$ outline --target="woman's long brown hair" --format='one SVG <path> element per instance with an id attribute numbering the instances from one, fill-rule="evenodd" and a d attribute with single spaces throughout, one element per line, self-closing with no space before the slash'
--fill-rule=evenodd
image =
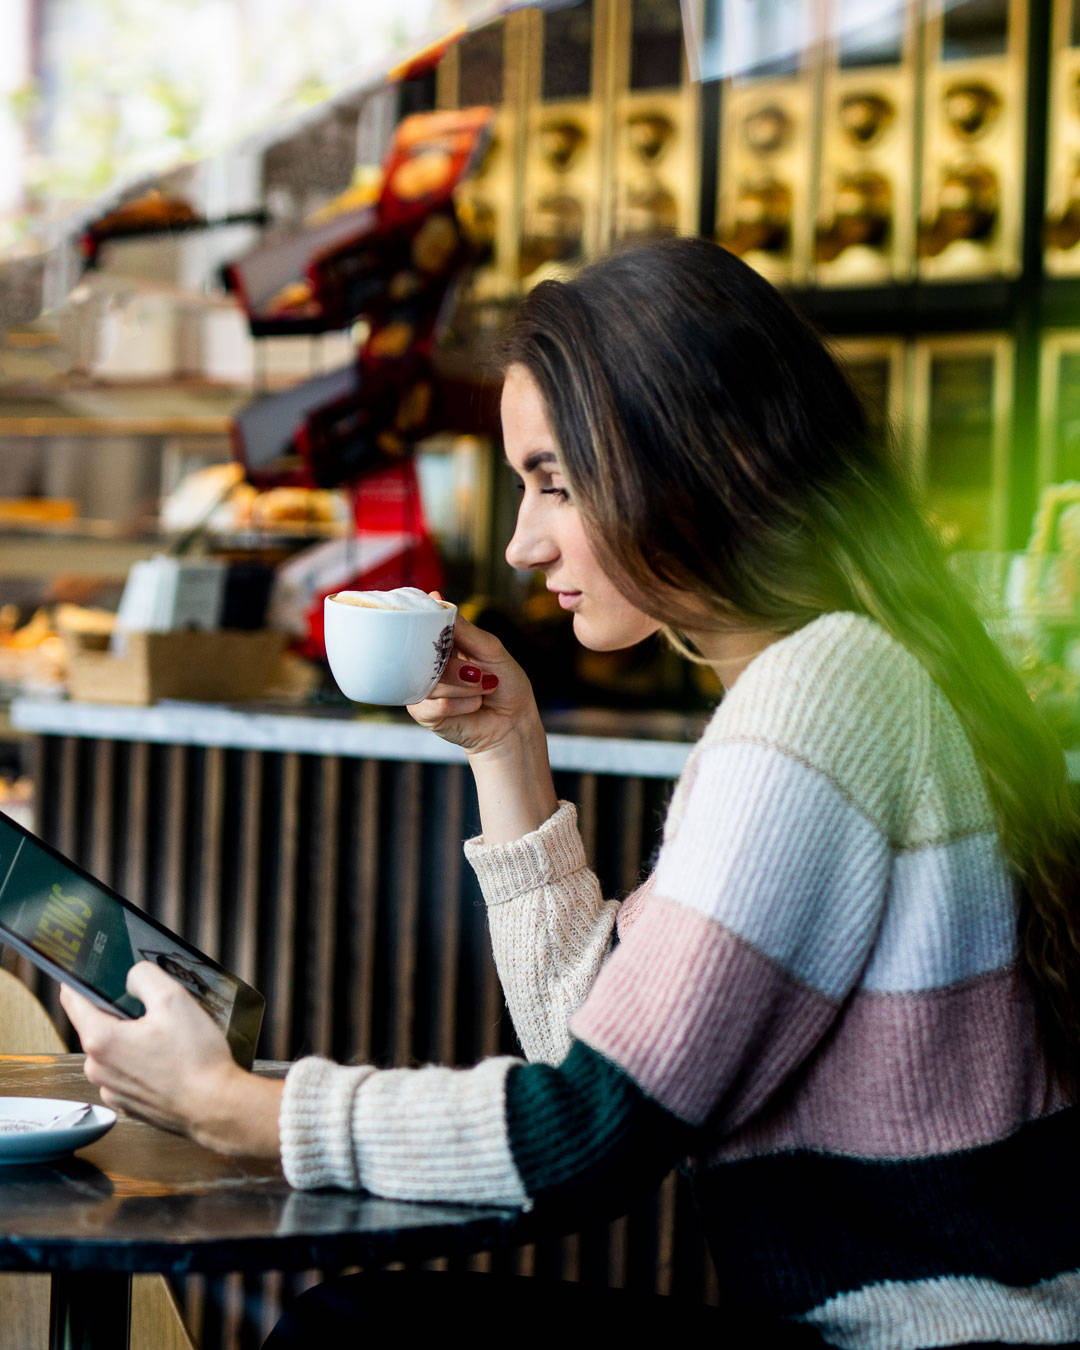
<path id="1" fill-rule="evenodd" d="M 914 654 L 952 705 L 979 762 L 1019 892 L 1018 939 L 1048 1058 L 1074 1084 L 1080 1069 L 1080 855 L 1078 824 L 1061 748 L 958 586 L 884 447 L 874 444 L 858 401 L 822 342 L 773 288 L 734 256 L 702 239 L 672 239 L 616 253 L 565 283 L 543 282 L 528 295 L 502 357 L 525 365 L 539 385 L 562 453 L 565 472 L 595 549 L 628 599 L 672 628 L 699 627 L 702 600 L 722 625 L 740 621 L 790 633 L 827 611 L 850 611 L 870 616 Z"/>

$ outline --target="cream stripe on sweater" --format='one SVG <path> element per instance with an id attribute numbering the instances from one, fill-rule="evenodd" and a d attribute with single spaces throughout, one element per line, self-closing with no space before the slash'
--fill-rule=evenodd
<path id="1" fill-rule="evenodd" d="M 563 1060 L 570 1047 L 568 1019 L 586 997 L 599 968 L 611 948 L 618 902 L 603 900 L 596 876 L 588 869 L 573 804 L 565 803 L 539 829 L 510 844 L 485 847 L 482 837 L 466 842 L 464 853 L 474 868 L 487 902 L 494 960 L 517 1036 L 529 1060 L 556 1065 Z"/>
<path id="2" fill-rule="evenodd" d="M 315 1056 L 298 1061 L 287 1074 L 281 1113 L 282 1163 L 288 1183 L 299 1188 L 336 1186 L 348 1189 L 363 1188 L 391 1198 L 528 1206 L 528 1202 L 511 1155 L 505 1127 L 505 1077 L 515 1060 L 509 1057 L 490 1058 L 468 1071 L 437 1067 L 376 1071 L 368 1066 L 341 1066 Z"/>

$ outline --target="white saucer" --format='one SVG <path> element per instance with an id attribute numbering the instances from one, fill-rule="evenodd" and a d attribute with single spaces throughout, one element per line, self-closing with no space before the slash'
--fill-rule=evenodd
<path id="1" fill-rule="evenodd" d="M 92 1106 L 88 1115 L 76 1125 L 59 1129 L 48 1128 L 48 1121 L 80 1105 L 78 1101 L 32 1097 L 0 1096 L 0 1166 L 46 1162 L 65 1156 L 94 1142 L 106 1133 L 116 1121 L 116 1113 L 101 1105 Z M 1 1127 L 8 1121 L 18 1121 L 36 1126 L 32 1130 L 6 1131 Z"/>

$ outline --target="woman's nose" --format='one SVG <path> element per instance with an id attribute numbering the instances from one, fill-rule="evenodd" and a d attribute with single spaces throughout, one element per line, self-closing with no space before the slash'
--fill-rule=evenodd
<path id="1" fill-rule="evenodd" d="M 506 548 L 505 555 L 508 564 L 515 569 L 524 570 L 543 567 L 554 561 L 558 553 L 557 547 L 547 532 L 543 530 L 531 511 L 527 502 L 523 501 L 519 509 L 514 532 Z"/>

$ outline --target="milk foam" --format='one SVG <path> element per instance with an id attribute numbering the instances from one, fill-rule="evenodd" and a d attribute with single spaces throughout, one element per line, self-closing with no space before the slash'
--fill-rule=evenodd
<path id="1" fill-rule="evenodd" d="M 403 587 L 388 591 L 365 591 L 345 590 L 339 592 L 332 598 L 339 602 L 364 607 L 409 611 L 443 610 L 447 607 L 416 587 Z"/>

